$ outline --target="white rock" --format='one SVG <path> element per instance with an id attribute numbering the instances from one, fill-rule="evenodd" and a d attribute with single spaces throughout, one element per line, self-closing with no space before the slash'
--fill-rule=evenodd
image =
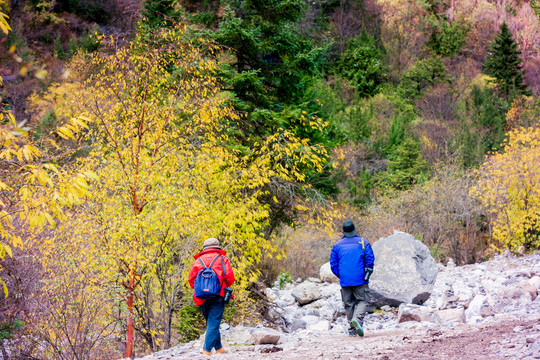
<path id="1" fill-rule="evenodd" d="M 462 308 L 456 308 L 452 309 L 441 310 L 436 313 L 436 315 L 440 318 L 443 323 L 451 323 L 449 322 L 458 323 L 465 323 L 466 319 L 465 316 L 465 310 Z"/>
<path id="2" fill-rule="evenodd" d="M 467 322 L 474 317 L 481 316 L 481 312 L 483 307 L 487 306 L 487 300 L 486 296 L 482 295 L 476 295 L 473 299 L 469 305 L 468 309 L 465 312 L 465 317 L 466 315 Z"/>
<path id="3" fill-rule="evenodd" d="M 225 336 L 230 342 L 243 344 L 241 343 L 250 343 L 251 335 L 250 331 L 242 326 L 237 326 L 239 327 L 232 328 Z"/>
<path id="4" fill-rule="evenodd" d="M 278 331 L 271 329 L 256 329 L 251 335 L 250 342 L 256 345 L 265 344 L 277 344 L 281 336 L 281 335 Z"/>
<path id="5" fill-rule="evenodd" d="M 319 273 L 319 277 L 322 282 L 335 283 L 339 283 L 339 278 L 333 274 L 331 270 L 330 263 L 328 262 L 321 266 Z"/>
<path id="6" fill-rule="evenodd" d="M 306 327 L 306 329 L 314 331 L 323 332 L 325 332 L 329 330 L 330 328 L 330 323 L 326 320 L 317 321 L 317 322 L 313 324 L 308 324 Z"/>
<path id="7" fill-rule="evenodd" d="M 274 289 L 268 288 L 265 289 L 265 294 L 270 301 L 274 301 L 279 298 L 278 297 L 273 290 Z"/>
<path id="8" fill-rule="evenodd" d="M 304 316 L 300 319 L 306 323 L 306 325 L 309 325 L 317 323 L 319 320 L 320 319 L 316 316 L 312 315 L 308 315 Z"/>
<path id="9" fill-rule="evenodd" d="M 529 284 L 533 286 L 537 291 L 537 293 L 540 292 L 540 276 L 534 276 L 530 279 L 528 280 Z"/>
<path id="10" fill-rule="evenodd" d="M 302 305 L 312 302 L 321 298 L 321 296 L 318 285 L 312 282 L 305 282 L 295 287 L 290 294 Z"/>
<path id="11" fill-rule="evenodd" d="M 424 306 L 417 305 L 413 304 L 406 304 L 402 303 L 399 307 L 398 313 L 398 317 L 397 322 L 400 323 L 412 321 L 421 322 L 426 322 L 437 323 L 441 321 L 431 309 Z"/>

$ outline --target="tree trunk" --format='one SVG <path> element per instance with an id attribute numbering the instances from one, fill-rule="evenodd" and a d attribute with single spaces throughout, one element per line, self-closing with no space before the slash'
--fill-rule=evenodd
<path id="1" fill-rule="evenodd" d="M 135 275 L 133 272 L 130 276 L 128 291 L 127 304 L 128 313 L 127 318 L 126 346 L 126 358 L 131 359 L 133 356 L 133 351 L 134 329 L 134 321 L 133 323 L 134 315 L 133 311 L 134 299 L 134 279 Z"/>

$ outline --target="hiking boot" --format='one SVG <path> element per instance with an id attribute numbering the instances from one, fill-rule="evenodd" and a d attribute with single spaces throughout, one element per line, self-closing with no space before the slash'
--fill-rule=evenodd
<path id="1" fill-rule="evenodd" d="M 353 319 L 351 322 L 352 326 L 355 328 L 356 332 L 359 336 L 364 336 L 364 331 L 362 326 L 358 320 L 357 319 Z"/>
<path id="2" fill-rule="evenodd" d="M 223 347 L 215 351 L 216 354 L 224 354 L 228 352 L 228 350 Z"/>
<path id="3" fill-rule="evenodd" d="M 348 336 L 353 337 L 357 336 L 357 334 L 354 330 L 354 332 L 348 332 Z"/>
<path id="4" fill-rule="evenodd" d="M 202 353 L 203 355 L 210 356 L 213 354 L 209 351 L 204 350 Z"/>

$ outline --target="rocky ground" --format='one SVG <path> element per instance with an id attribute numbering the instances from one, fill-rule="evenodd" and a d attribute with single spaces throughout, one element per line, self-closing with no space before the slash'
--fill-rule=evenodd
<path id="1" fill-rule="evenodd" d="M 540 253 L 517 258 L 507 253 L 485 263 L 457 267 L 451 262 L 445 266 L 441 265 L 430 298 L 422 305 L 401 304 L 399 308 L 385 307 L 367 316 L 365 322 L 366 337 L 349 337 L 346 333 L 346 323 L 342 306 L 339 300 L 339 285 L 312 279 L 308 280 L 318 287 L 320 298 L 303 305 L 291 294 L 307 281 L 291 285 L 287 289 L 269 288 L 266 292 L 276 305 L 272 314 L 277 320 L 282 319 L 282 331 L 277 331 L 260 326 L 252 328 L 222 324 L 224 344 L 229 350 L 229 354 L 213 355 L 217 358 L 238 360 L 249 359 L 480 359 L 540 359 Z M 206 359 L 202 354 L 202 338 L 190 343 L 144 357 L 144 360 Z"/>

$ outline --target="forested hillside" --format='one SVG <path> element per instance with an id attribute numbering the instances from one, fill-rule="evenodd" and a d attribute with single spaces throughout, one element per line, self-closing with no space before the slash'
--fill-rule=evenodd
<path id="1" fill-rule="evenodd" d="M 0 0 L 0 274 L 6 296 L 0 303 L 0 348 L 4 359 L 111 359 L 157 351 L 200 336 L 202 320 L 186 280 L 194 256 L 208 237 L 219 237 L 236 273 L 236 306 L 228 309 L 225 316 L 228 322 L 254 321 L 261 313 L 259 284 L 312 276 L 326 260 L 346 218 L 354 221 L 360 234 L 372 242 L 399 229 L 425 242 L 438 262 L 477 263 L 507 249 L 520 255 L 540 250 L 540 5 L 537 0 L 264 0 L 105 0 Z"/>

